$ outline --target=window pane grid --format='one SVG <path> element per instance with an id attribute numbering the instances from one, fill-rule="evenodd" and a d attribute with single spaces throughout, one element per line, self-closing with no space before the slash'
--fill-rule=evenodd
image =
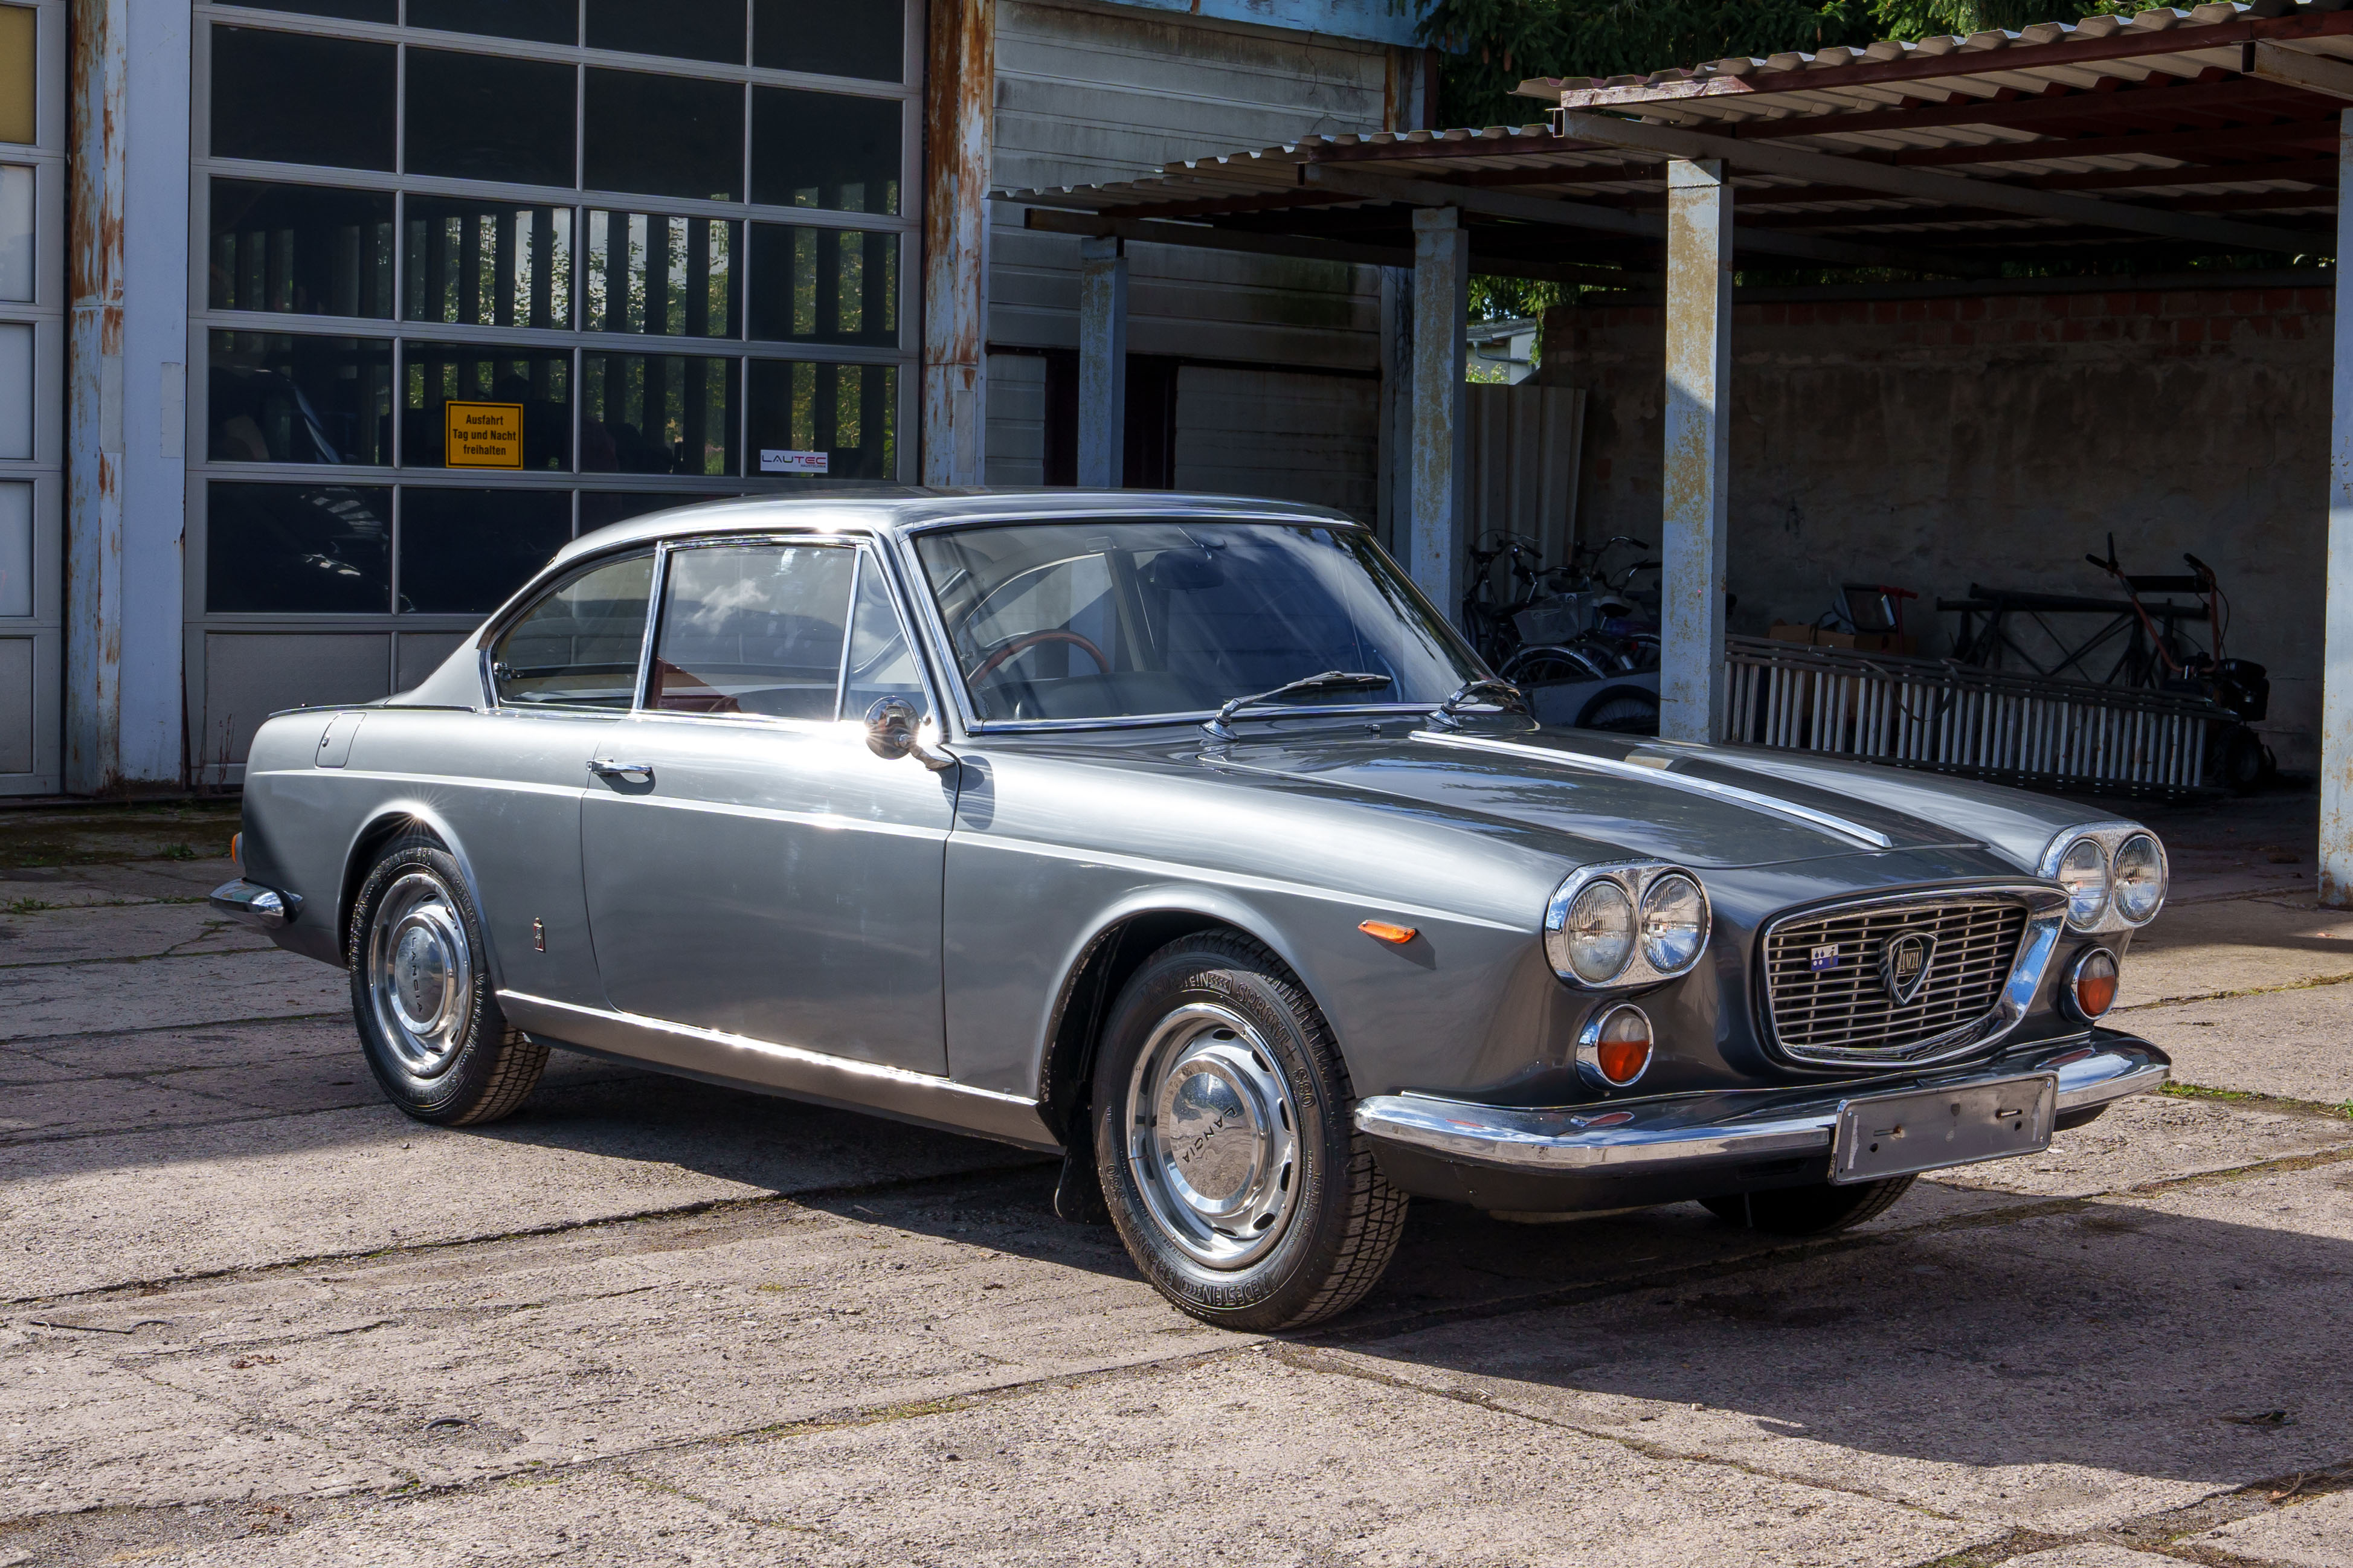
<path id="1" fill-rule="evenodd" d="M 915 89 L 900 82 L 901 7 L 853 8 L 838 47 L 813 35 L 839 8 L 742 0 L 743 61 L 704 16 L 675 39 L 648 22 L 666 7 L 623 0 L 581 4 L 544 0 L 486 8 L 410 0 L 408 23 L 346 19 L 373 0 L 299 0 L 286 8 L 200 6 L 198 137 L 212 231 L 196 239 L 211 365 L 190 370 L 237 387 L 205 406 L 197 467 L 216 468 L 223 560 L 206 563 L 206 614 L 471 616 L 495 603 L 501 572 L 527 572 L 561 539 L 621 516 L 750 489 L 789 489 L 806 477 L 897 479 L 902 365 L 913 365 L 908 300 Z M 301 145 L 267 123 L 224 120 L 216 84 L 226 68 L 253 79 L 309 51 L 343 71 L 311 92 L 365 88 L 328 148 Z M 858 127 L 847 162 L 804 145 L 788 167 L 763 150 L 757 100 L 774 91 Z M 783 323 L 746 319 L 755 280 L 746 221 L 765 216 L 799 268 Z M 653 153 L 622 137 L 597 146 L 596 96 L 678 100 Z M 458 413 L 475 403 L 493 427 L 512 421 L 516 462 L 479 468 L 450 461 Z M 338 591 L 260 563 L 323 511 L 369 520 L 305 554 Z M 790 464 L 762 463 L 754 448 L 782 439 L 800 455 Z M 507 119 L 487 133 L 469 109 L 496 101 Z M 747 200 L 758 183 L 791 192 L 783 203 Z"/>

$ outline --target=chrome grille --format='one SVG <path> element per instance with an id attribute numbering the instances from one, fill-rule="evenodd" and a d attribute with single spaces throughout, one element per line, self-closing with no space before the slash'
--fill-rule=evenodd
<path id="1" fill-rule="evenodd" d="M 1783 921 L 1768 929 L 1764 944 L 1767 1009 L 1773 1037 L 1791 1058 L 1820 1062 L 1905 1061 L 1933 1055 L 1944 1037 L 1975 1024 L 1995 1010 L 2027 931 L 2028 909 L 2018 899 L 1995 896 L 1831 910 Z M 1883 980 L 1881 959 L 1888 941 L 1908 931 L 1934 938 L 1925 976 L 1911 1003 L 1898 1004 Z"/>

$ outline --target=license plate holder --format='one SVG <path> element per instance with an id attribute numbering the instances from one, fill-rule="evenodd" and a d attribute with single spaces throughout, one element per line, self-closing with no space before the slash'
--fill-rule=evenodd
<path id="1" fill-rule="evenodd" d="M 1847 1184 L 2042 1152 L 2051 1143 L 2056 1110 L 2056 1074 L 2040 1073 L 1957 1086 L 1857 1098 L 1841 1102 L 1834 1135 L 1831 1181 Z"/>

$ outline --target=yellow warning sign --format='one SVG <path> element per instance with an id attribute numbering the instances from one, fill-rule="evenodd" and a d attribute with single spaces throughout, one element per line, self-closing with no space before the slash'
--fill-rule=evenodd
<path id="1" fill-rule="evenodd" d="M 452 401 L 447 404 L 446 464 L 452 468 L 522 468 L 523 465 L 523 405 L 520 404 Z"/>

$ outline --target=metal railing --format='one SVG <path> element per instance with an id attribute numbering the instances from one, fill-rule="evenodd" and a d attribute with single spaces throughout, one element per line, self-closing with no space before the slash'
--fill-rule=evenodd
<path id="1" fill-rule="evenodd" d="M 2230 712 L 2201 698 L 2065 681 L 1920 658 L 1894 657 L 1745 637 L 1728 637 L 1728 738 L 1740 742 L 1964 774 L 2038 788 L 2106 790 L 2155 795 L 2189 795 L 2219 789 L 2220 735 L 2233 721 Z"/>

